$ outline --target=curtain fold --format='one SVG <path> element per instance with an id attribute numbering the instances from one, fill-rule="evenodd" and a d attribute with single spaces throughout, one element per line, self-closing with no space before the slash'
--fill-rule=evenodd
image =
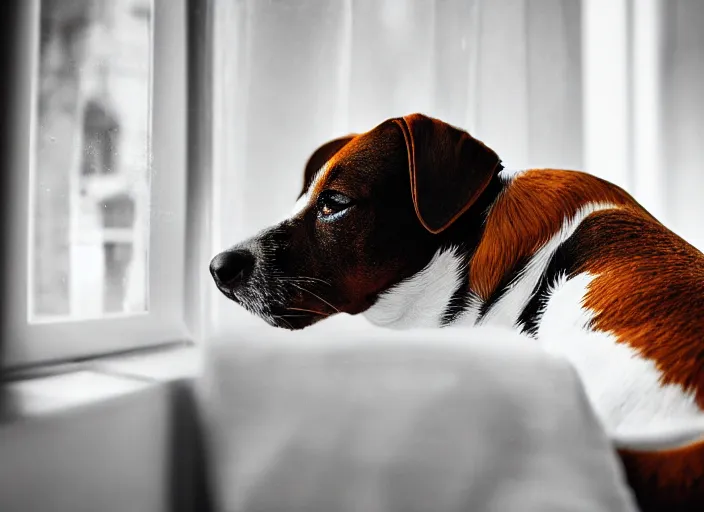
<path id="1" fill-rule="evenodd" d="M 704 192 L 704 76 L 704 30 L 704 3 L 687 0 L 668 0 L 665 12 L 664 29 L 663 67 L 661 73 L 663 84 L 663 138 L 656 143 L 662 145 L 663 153 L 662 188 L 660 192 L 665 195 L 665 209 L 671 226 L 686 239 L 704 251 L 704 202 L 701 197 Z"/>
<path id="2" fill-rule="evenodd" d="M 302 167 L 309 154 L 323 141 L 351 132 L 365 131 L 389 117 L 421 111 L 470 130 L 497 150 L 509 166 L 518 167 L 546 165 L 579 169 L 581 162 L 580 0 L 345 0 L 337 2 L 305 0 L 295 2 L 243 0 L 213 0 L 215 15 L 215 162 L 222 211 L 228 219 L 219 236 L 231 242 L 236 231 L 252 232 L 278 219 L 299 193 Z"/>

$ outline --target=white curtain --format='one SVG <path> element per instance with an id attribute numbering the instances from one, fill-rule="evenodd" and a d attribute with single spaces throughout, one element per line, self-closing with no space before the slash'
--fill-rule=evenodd
<path id="1" fill-rule="evenodd" d="M 662 83 L 663 123 L 662 136 L 656 143 L 662 146 L 662 167 L 663 183 L 661 191 L 666 208 L 668 222 L 677 232 L 700 249 L 704 250 L 704 32 L 704 2 L 693 0 L 675 0 L 664 4 L 668 7 L 663 13 Z"/>
<path id="2" fill-rule="evenodd" d="M 632 51 L 632 16 L 644 5 L 626 0 L 213 0 L 213 141 L 212 254 L 280 219 L 294 202 L 301 185 L 302 167 L 310 153 L 322 142 L 347 133 L 365 131 L 389 117 L 420 111 L 464 128 L 496 150 L 509 168 L 543 167 L 584 169 L 586 160 L 596 168 L 587 169 L 632 191 L 638 188 L 637 169 L 628 168 L 633 159 L 629 127 L 642 124 L 642 117 L 633 116 L 630 93 L 633 84 L 627 51 Z M 692 218 L 702 218 L 703 206 L 697 195 L 704 190 L 704 172 L 700 170 L 701 150 L 704 63 L 692 47 L 704 48 L 700 29 L 704 14 L 704 4 L 677 0 L 656 12 L 655 22 L 667 32 L 662 38 L 667 44 L 685 48 L 663 86 L 662 106 L 678 119 L 662 142 L 670 145 L 662 158 L 678 164 L 678 175 L 667 166 L 666 191 L 657 187 L 653 197 L 667 206 L 658 210 L 674 228 L 704 247 L 701 227 Z M 247 321 L 247 315 L 218 297 L 212 320 L 223 325 Z M 611 86 L 613 98 L 623 103 L 624 113 L 597 112 Z M 601 28 L 614 25 L 613 13 L 621 13 L 624 34 L 609 40 Z M 623 119 L 623 143 L 614 144 L 607 126 Z M 603 40 L 614 41 L 621 48 L 587 51 Z M 585 123 L 593 135 L 585 144 Z M 604 142 L 611 142 L 611 150 L 599 151 Z M 658 164 L 654 164 L 656 175 L 664 176 Z M 645 0 L 656 7 L 659 0 Z"/>

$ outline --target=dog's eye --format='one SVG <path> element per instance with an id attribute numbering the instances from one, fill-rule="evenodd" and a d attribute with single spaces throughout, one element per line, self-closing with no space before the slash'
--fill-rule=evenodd
<path id="1" fill-rule="evenodd" d="M 331 220 L 339 216 L 352 205 L 352 199 L 336 191 L 325 191 L 319 195 L 317 203 L 319 216 L 327 220 Z"/>

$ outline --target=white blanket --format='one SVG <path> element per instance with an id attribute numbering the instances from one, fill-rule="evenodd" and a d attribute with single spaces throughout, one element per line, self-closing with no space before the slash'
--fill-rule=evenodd
<path id="1" fill-rule="evenodd" d="M 542 353 L 531 340 L 503 330 L 483 328 L 396 332 L 383 330 L 335 335 L 316 329 L 292 333 L 271 329 L 258 329 L 210 342 L 206 354 L 206 373 L 200 387 L 210 436 L 209 446 L 219 509 L 230 512 L 349 512 L 470 512 L 636 511 L 616 457 L 590 408 L 574 371 L 565 363 Z"/>

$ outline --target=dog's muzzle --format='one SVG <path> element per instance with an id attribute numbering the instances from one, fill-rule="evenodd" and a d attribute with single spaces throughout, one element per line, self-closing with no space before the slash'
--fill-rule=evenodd
<path id="1" fill-rule="evenodd" d="M 243 242 L 216 255 L 210 262 L 209 269 L 218 290 L 226 297 L 271 325 L 291 329 L 303 328 L 338 311 L 324 296 L 330 286 L 323 278 L 304 277 L 289 273 L 286 268 L 281 268 L 280 264 L 284 259 L 286 247 L 286 240 L 276 239 L 277 230 L 262 236 Z"/>

